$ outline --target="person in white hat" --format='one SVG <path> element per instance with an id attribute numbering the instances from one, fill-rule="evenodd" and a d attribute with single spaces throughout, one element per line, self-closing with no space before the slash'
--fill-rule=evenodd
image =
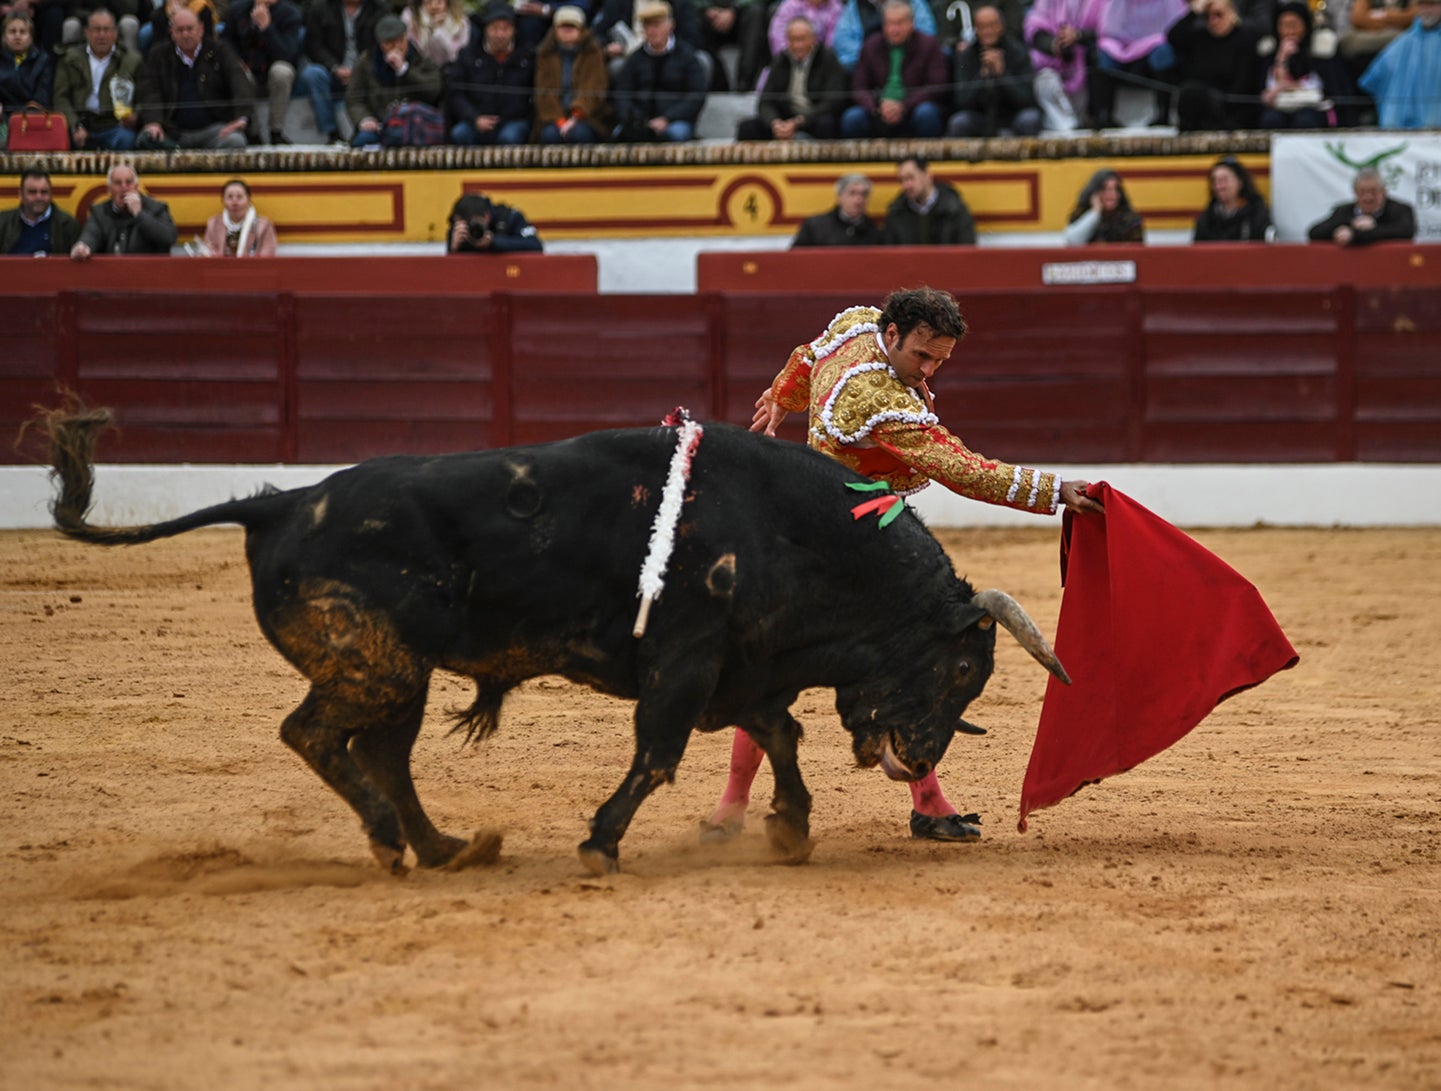
<path id="1" fill-rule="evenodd" d="M 535 87 L 535 126 L 532 139 L 543 144 L 588 144 L 597 142 L 610 132 L 613 122 L 608 98 L 610 87 L 604 54 L 586 27 L 586 16 L 583 9 L 574 5 L 565 5 L 555 9 L 552 28 L 537 49 Z"/>

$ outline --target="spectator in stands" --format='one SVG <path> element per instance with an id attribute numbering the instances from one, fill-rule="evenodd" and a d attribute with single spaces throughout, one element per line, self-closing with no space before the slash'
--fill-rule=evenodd
<path id="1" fill-rule="evenodd" d="M 1065 243 L 1072 246 L 1100 243 L 1144 243 L 1144 226 L 1142 217 L 1132 209 L 1119 175 L 1112 169 L 1103 169 L 1096 172 L 1082 189 L 1064 232 Z"/>
<path id="2" fill-rule="evenodd" d="M 861 174 L 845 174 L 838 179 L 835 186 L 838 201 L 832 210 L 805 219 L 792 242 L 792 248 L 823 246 L 857 246 L 880 245 L 885 241 L 882 232 L 864 212 L 872 189 L 872 184 L 866 176 Z"/>
<path id="3" fill-rule="evenodd" d="M 205 35 L 200 17 L 184 6 L 173 12 L 170 22 L 171 41 L 154 44 L 142 69 L 142 82 L 137 91 L 142 126 L 137 148 L 244 148 L 252 125 L 248 113 L 256 97 L 255 85 L 230 45 Z"/>
<path id="4" fill-rule="evenodd" d="M 1412 206 L 1388 196 L 1380 171 L 1373 167 L 1365 167 L 1357 172 L 1353 184 L 1354 200 L 1335 205 L 1328 217 L 1309 227 L 1308 236 L 1311 241 L 1330 241 L 1339 246 L 1362 246 L 1389 240 L 1409 241 L 1413 239 L 1416 231 L 1415 215 Z"/>
<path id="5" fill-rule="evenodd" d="M 37 166 L 22 171 L 20 183 L 20 205 L 0 214 L 0 255 L 39 256 L 68 253 L 79 238 L 80 226 L 73 217 L 53 204 L 51 180 L 47 172 Z"/>
<path id="6" fill-rule="evenodd" d="M 552 29 L 540 45 L 535 64 L 535 123 L 532 139 L 544 144 L 593 144 L 607 136 L 613 127 L 613 116 L 608 97 L 609 79 L 603 52 L 587 29 L 584 9 L 574 5 L 564 5 L 554 10 Z"/>
<path id="7" fill-rule="evenodd" d="M 291 143 L 284 135 L 285 122 L 298 71 L 302 66 L 302 46 L 304 34 L 304 17 L 299 6 L 291 0 L 234 0 L 229 9 L 221 37 L 236 53 L 247 67 L 254 81 L 265 88 L 269 101 L 269 144 L 284 145 Z"/>
<path id="8" fill-rule="evenodd" d="M 130 164 L 116 164 L 106 175 L 111 200 L 93 205 L 78 240 L 70 250 L 70 257 L 77 261 L 86 261 L 94 254 L 168 254 L 178 235 L 167 204 L 140 193 L 138 175 Z"/>
<path id="9" fill-rule="evenodd" d="M 543 247 L 536 230 L 520 211 L 479 194 L 467 194 L 457 200 L 449 215 L 450 229 L 447 240 L 447 253 L 492 253 L 541 252 Z"/>
<path id="10" fill-rule="evenodd" d="M 864 43 L 882 32 L 884 20 L 884 10 L 889 0 L 844 0 L 843 8 L 830 42 L 843 66 L 849 73 L 858 65 Z M 918 33 L 935 37 L 937 28 L 931 6 L 924 0 L 915 0 L 912 13 L 914 29 Z"/>
<path id="11" fill-rule="evenodd" d="M 884 242 L 889 245 L 974 245 L 976 241 L 975 225 L 971 212 L 956 188 L 947 182 L 934 179 L 926 159 L 919 155 L 908 155 L 900 160 L 897 171 L 902 190 L 887 207 L 884 228 Z"/>
<path id="12" fill-rule="evenodd" d="M 1093 123 L 1096 129 L 1116 128 L 1119 124 L 1115 115 L 1115 102 L 1118 83 L 1125 82 L 1137 86 L 1151 86 L 1154 97 L 1154 110 L 1149 125 L 1168 125 L 1170 121 L 1172 85 L 1174 81 L 1175 55 L 1166 38 L 1166 31 L 1187 12 L 1187 0 L 1108 0 L 1103 10 L 1097 41 L 1099 66 L 1096 78 L 1091 86 Z"/>
<path id="13" fill-rule="evenodd" d="M 1024 36 L 1031 49 L 1031 58 L 1036 74 L 1034 85 L 1037 99 L 1044 116 L 1045 128 L 1058 131 L 1074 131 L 1083 117 L 1088 127 L 1094 127 L 1093 106 L 1096 96 L 1089 88 L 1095 83 L 1098 64 L 1097 37 L 1106 0 L 1035 0 L 1024 20 Z"/>
<path id="14" fill-rule="evenodd" d="M 844 9 L 844 0 L 781 0 L 770 20 L 768 32 L 768 42 L 771 55 L 782 53 L 788 46 L 788 29 L 792 20 L 802 17 L 809 22 L 818 41 L 828 46 L 832 45 L 834 33 Z"/>
<path id="15" fill-rule="evenodd" d="M 333 145 L 341 142 L 336 106 L 345 100 L 354 69 L 368 54 L 375 37 L 376 23 L 390 11 L 385 0 L 311 0 L 308 9 L 305 49 L 309 62 L 301 73 L 300 81 L 312 103 L 316 126 L 325 141 Z"/>
<path id="16" fill-rule="evenodd" d="M 998 8 L 989 5 L 976 8 L 973 19 L 975 42 L 955 58 L 954 112 L 950 117 L 946 132 L 953 137 L 989 137 L 1000 135 L 1033 136 L 1040 132 L 1042 120 L 1034 89 L 1035 76 L 1027 48 L 1019 37 L 1009 32 Z"/>
<path id="17" fill-rule="evenodd" d="M 1350 97 L 1353 91 L 1343 65 L 1334 58 L 1334 34 L 1324 30 L 1323 44 L 1315 41 L 1311 11 L 1304 0 L 1286 0 L 1278 7 L 1272 33 L 1261 42 L 1258 48 L 1262 70 L 1259 80 L 1262 108 L 1259 126 L 1263 129 L 1311 129 L 1335 127 L 1338 123 L 1338 106 L 1335 99 Z"/>
<path id="18" fill-rule="evenodd" d="M 1210 203 L 1196 219 L 1193 234 L 1193 242 L 1268 242 L 1272 233 L 1270 211 L 1247 168 L 1234 157 L 1228 156 L 1219 160 L 1212 166 L 1209 177 Z"/>
<path id="19" fill-rule="evenodd" d="M 798 15 L 787 29 L 787 45 L 771 61 L 765 88 L 759 97 L 757 115 L 738 122 L 737 135 L 738 140 L 776 140 L 833 139 L 837 135 L 839 114 L 846 101 L 846 76 L 833 52 L 817 38 L 816 31 L 807 18 Z"/>
<path id="20" fill-rule="evenodd" d="M 1360 80 L 1362 88 L 1375 99 L 1379 124 L 1384 128 L 1402 129 L 1441 128 L 1441 0 L 1415 0 L 1416 17 L 1410 27 L 1383 50 L 1365 71 Z"/>
<path id="21" fill-rule="evenodd" d="M 47 35 L 52 34 L 58 19 L 61 27 L 59 45 L 52 39 L 49 43 L 48 52 L 62 53 L 83 40 L 84 25 L 90 12 L 99 6 L 90 0 L 36 0 L 30 6 L 36 22 L 36 36 L 43 46 Z M 143 56 L 140 48 L 141 16 L 149 18 L 152 6 L 150 0 L 112 0 L 108 7 L 118 20 L 118 40 L 122 47 Z M 49 29 L 41 31 L 41 23 L 49 23 Z M 6 5 L 0 1 L 0 9 Z"/>
<path id="22" fill-rule="evenodd" d="M 694 49 L 675 34 L 670 5 L 663 0 L 638 0 L 637 9 L 644 35 L 643 46 L 627 57 L 615 82 L 613 98 L 619 122 L 615 134 L 618 140 L 679 142 L 690 140 L 706 97 L 707 77 Z"/>
<path id="23" fill-rule="evenodd" d="M 384 15 L 375 24 L 375 44 L 358 58 L 352 72 L 346 96 L 346 108 L 354 129 L 351 145 L 358 148 L 380 145 L 384 127 L 394 108 L 411 102 L 439 108 L 443 92 L 441 73 L 438 67 L 409 43 L 403 21 L 396 15 Z"/>
<path id="24" fill-rule="evenodd" d="M 118 48 L 115 17 L 108 9 L 98 8 L 90 13 L 85 26 L 86 48 L 68 50 L 59 57 L 55 80 L 54 107 L 66 115 L 73 148 L 125 151 L 135 147 L 138 117 L 133 111 L 137 83 L 141 82 L 142 61 L 138 55 Z"/>
<path id="25" fill-rule="evenodd" d="M 55 68 L 52 56 L 35 44 L 33 24 L 28 14 L 11 13 L 5 16 L 0 27 L 0 117 L 24 108 L 27 103 L 35 102 L 47 109 L 51 106 Z"/>
<path id="26" fill-rule="evenodd" d="M 446 72 L 449 111 L 454 123 L 450 131 L 450 143 L 461 145 L 519 145 L 528 142 L 534 121 L 532 102 L 535 79 L 535 61 L 532 52 L 516 44 L 514 11 L 505 0 L 491 0 L 478 18 L 481 34 L 462 50 L 455 64 Z"/>
<path id="27" fill-rule="evenodd" d="M 406 24 L 409 38 L 423 56 L 427 57 L 442 69 L 455 62 L 461 52 L 471 41 L 472 24 L 462 0 L 412 0 L 400 14 Z"/>
<path id="28" fill-rule="evenodd" d="M 216 257 L 274 257 L 277 249 L 277 235 L 273 222 L 257 213 L 248 184 L 241 179 L 232 179 L 224 184 L 222 191 L 222 211 L 209 219 L 204 237 L 198 249 L 201 255 Z"/>
<path id="29" fill-rule="evenodd" d="M 613 83 L 618 75 L 622 61 L 640 47 L 644 40 L 641 12 L 648 5 L 645 0 L 605 0 L 592 24 L 592 33 L 604 51 L 610 64 L 610 75 Z M 672 6 L 673 32 L 698 53 L 703 49 L 703 37 L 699 13 L 694 0 L 676 0 Z"/>
<path id="30" fill-rule="evenodd" d="M 712 60 L 709 90 L 723 92 L 731 90 L 725 66 L 721 61 L 720 49 L 728 46 L 738 48 L 736 91 L 752 91 L 769 55 L 767 44 L 768 0 L 698 0 L 703 50 Z"/>
<path id="31" fill-rule="evenodd" d="M 1176 56 L 1179 82 L 1178 127 L 1182 131 L 1246 129 L 1256 125 L 1253 78 L 1258 37 L 1251 28 L 1242 23 L 1231 0 L 1196 0 L 1194 12 L 1182 16 L 1168 31 L 1167 39 Z"/>
<path id="32" fill-rule="evenodd" d="M 156 42 L 166 42 L 170 40 L 170 19 L 176 9 L 186 7 L 200 17 L 206 36 L 214 33 L 222 21 L 217 17 L 216 0 L 164 0 L 151 10 L 148 21 L 139 30 L 136 51 L 144 58 Z M 124 30 L 125 19 L 120 19 L 120 35 L 123 47 L 127 41 Z"/>
<path id="33" fill-rule="evenodd" d="M 913 12 L 908 0 L 885 0 L 881 33 L 865 40 L 852 77 L 852 96 L 856 104 L 844 110 L 840 124 L 843 138 L 896 137 L 934 138 L 942 134 L 950 83 L 945 58 L 934 36 L 916 30 Z"/>
<path id="34" fill-rule="evenodd" d="M 1381 51 L 1412 25 L 1416 9 L 1414 0 L 1350 0 L 1348 28 L 1342 35 L 1340 42 L 1341 53 L 1353 78 L 1360 76 Z M 1347 0 L 1337 0 L 1338 6 Z"/>

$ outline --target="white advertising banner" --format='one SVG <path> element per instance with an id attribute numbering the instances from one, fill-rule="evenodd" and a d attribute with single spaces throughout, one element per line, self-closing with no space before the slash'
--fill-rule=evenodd
<path id="1" fill-rule="evenodd" d="M 1441 133 L 1400 131 L 1368 134 L 1276 134 L 1271 141 L 1271 208 L 1278 241 L 1305 241 L 1309 226 L 1325 218 L 1336 204 L 1352 199 L 1352 181 L 1361 167 L 1374 166 L 1381 174 L 1389 195 L 1410 204 L 1415 210 L 1417 223 L 1416 242 L 1441 242 Z"/>

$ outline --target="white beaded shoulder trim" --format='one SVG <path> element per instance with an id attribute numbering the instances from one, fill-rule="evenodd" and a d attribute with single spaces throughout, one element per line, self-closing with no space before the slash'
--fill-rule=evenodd
<path id="1" fill-rule="evenodd" d="M 924 402 L 917 392 L 904 387 L 918 407 L 914 412 L 891 410 L 875 414 L 869 418 L 853 433 L 847 434 L 838 429 L 833 422 L 833 410 L 835 402 L 849 381 L 861 374 L 882 369 L 899 382 L 898 377 L 889 364 L 877 360 L 856 365 L 844 372 L 827 397 L 819 414 L 819 420 L 826 433 L 843 444 L 853 444 L 865 438 L 878 424 L 889 421 L 901 421 L 928 426 L 938 424 L 938 417 L 924 408 Z"/>
<path id="2" fill-rule="evenodd" d="M 835 325 L 847 316 L 860 312 L 869 313 L 874 309 L 857 305 L 842 311 L 835 315 L 822 334 L 811 343 L 810 347 L 814 357 L 818 360 L 831 353 L 856 336 L 863 333 L 879 333 L 879 328 L 875 320 L 859 323 L 846 329 L 828 340 L 826 336 Z"/>

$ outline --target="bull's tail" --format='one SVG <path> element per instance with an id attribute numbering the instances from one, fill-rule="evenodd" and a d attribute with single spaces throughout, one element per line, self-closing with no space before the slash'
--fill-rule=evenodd
<path id="1" fill-rule="evenodd" d="M 93 526 L 86 521 L 92 502 L 94 483 L 93 454 L 98 437 L 111 426 L 112 415 L 109 409 L 89 409 L 72 393 L 60 408 L 40 409 L 28 425 L 41 431 L 49 442 L 49 457 L 59 491 L 50 508 L 57 529 L 72 539 L 103 545 L 139 544 L 177 535 L 199 527 L 235 522 L 250 527 L 268 506 L 265 495 L 243 500 L 234 500 L 164 522 L 132 527 Z"/>

